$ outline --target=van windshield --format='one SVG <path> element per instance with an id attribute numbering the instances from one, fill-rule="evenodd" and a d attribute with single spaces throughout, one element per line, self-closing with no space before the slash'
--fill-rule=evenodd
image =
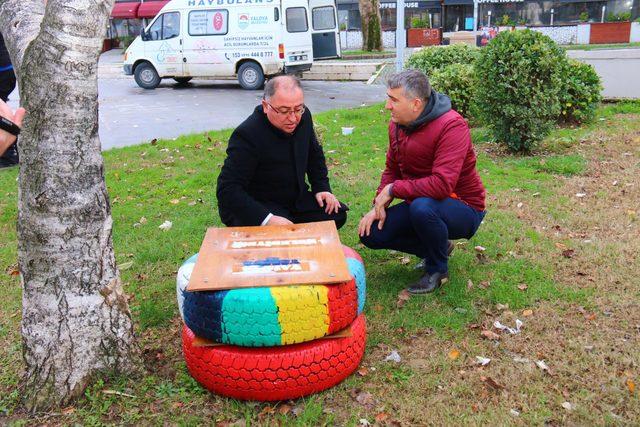
<path id="1" fill-rule="evenodd" d="M 287 31 L 291 33 L 298 32 L 305 32 L 308 30 L 308 26 L 306 8 L 302 7 L 294 7 L 286 9 L 286 21 Z"/>

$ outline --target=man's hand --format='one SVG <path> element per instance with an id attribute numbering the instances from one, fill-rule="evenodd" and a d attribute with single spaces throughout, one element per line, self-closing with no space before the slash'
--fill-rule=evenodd
<path id="1" fill-rule="evenodd" d="M 327 214 L 334 213 L 339 213 L 340 203 L 336 197 L 332 193 L 328 192 L 319 192 L 315 194 L 315 196 L 317 201 L 320 207 L 325 207 L 325 211 Z"/>
<path id="2" fill-rule="evenodd" d="M 20 127 L 21 127 L 23 119 L 26 113 L 25 108 L 18 108 L 14 113 L 8 105 L 0 99 L 0 115 L 9 120 L 13 122 Z M 16 136 L 13 135 L 3 130 L 0 130 L 0 155 L 4 154 L 7 148 L 11 146 L 16 140 Z"/>
<path id="3" fill-rule="evenodd" d="M 383 188 L 375 199 L 374 204 L 374 209 L 376 217 L 379 221 L 378 228 L 382 230 L 384 223 L 386 219 L 386 209 L 390 204 L 393 200 L 392 191 L 391 191 L 393 184 L 388 184 Z"/>
<path id="4" fill-rule="evenodd" d="M 383 224 L 386 217 L 386 212 L 383 210 L 384 217 L 381 220 L 377 215 L 375 209 L 373 209 L 364 215 L 364 217 L 360 220 L 358 228 L 359 236 L 365 236 L 363 235 L 369 236 L 372 224 L 376 220 L 380 220 L 378 225 L 378 229 L 382 230 Z"/>
<path id="5" fill-rule="evenodd" d="M 273 215 L 269 220 L 266 225 L 289 225 L 293 224 L 290 220 L 284 217 Z"/>

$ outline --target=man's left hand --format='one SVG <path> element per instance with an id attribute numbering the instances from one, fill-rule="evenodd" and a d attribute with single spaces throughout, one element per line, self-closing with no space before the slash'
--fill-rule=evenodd
<path id="1" fill-rule="evenodd" d="M 332 193 L 324 191 L 326 192 L 319 192 L 314 195 L 320 207 L 325 207 L 325 211 L 327 214 L 334 213 L 338 213 L 340 207 L 340 203 L 336 197 Z"/>

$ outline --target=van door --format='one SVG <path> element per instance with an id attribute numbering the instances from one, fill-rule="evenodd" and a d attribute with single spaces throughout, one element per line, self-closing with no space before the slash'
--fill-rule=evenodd
<path id="1" fill-rule="evenodd" d="M 151 60 L 157 71 L 160 77 L 175 76 L 183 76 L 183 56 L 180 17 L 180 12 L 176 11 L 160 13 L 146 31 L 144 46 L 145 52 L 145 56 Z"/>
<path id="2" fill-rule="evenodd" d="M 309 69 L 313 59 L 313 49 L 310 25 L 310 17 L 307 5 L 307 0 L 283 0 L 282 5 L 282 13 L 283 17 L 282 22 L 283 27 L 281 44 L 282 43 L 284 47 L 285 70 L 290 69 Z"/>
<path id="3" fill-rule="evenodd" d="M 340 50 L 339 35 L 337 23 L 337 16 L 335 0 L 309 0 L 309 4 L 312 20 L 312 38 L 314 59 L 338 58 L 341 54 Z"/>
<path id="4" fill-rule="evenodd" d="M 229 55 L 229 49 L 225 47 L 225 38 L 229 31 L 229 10 L 225 8 L 213 7 L 209 9 L 192 10 L 187 13 L 186 28 L 184 40 L 185 74 L 190 76 L 207 77 L 229 77 L 234 74 L 232 59 Z"/>

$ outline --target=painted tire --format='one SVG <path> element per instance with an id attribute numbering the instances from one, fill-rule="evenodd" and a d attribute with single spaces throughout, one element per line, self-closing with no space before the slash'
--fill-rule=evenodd
<path id="1" fill-rule="evenodd" d="M 309 342 L 287 346 L 267 348 L 250 348 L 226 345 L 213 347 L 192 347 L 194 334 L 185 324 L 182 334 L 184 355 L 188 369 L 193 378 L 214 393 L 238 399 L 268 401 L 294 399 L 324 390 L 337 384 L 350 375 L 358 366 L 364 353 L 366 337 L 365 315 L 359 315 L 352 324 L 352 335 L 348 337 L 319 339 Z"/>
<path id="2" fill-rule="evenodd" d="M 251 347 L 257 347 L 287 345 L 308 341 L 332 334 L 347 327 L 363 310 L 366 296 L 366 283 L 364 267 L 359 256 L 351 248 L 343 247 L 350 272 L 353 277 L 351 281 L 335 285 L 319 285 L 262 287 L 221 291 L 186 292 L 185 290 L 197 258 L 197 254 L 188 259 L 179 270 L 177 282 L 177 296 L 181 314 L 186 325 L 198 336 L 220 343 Z"/>

